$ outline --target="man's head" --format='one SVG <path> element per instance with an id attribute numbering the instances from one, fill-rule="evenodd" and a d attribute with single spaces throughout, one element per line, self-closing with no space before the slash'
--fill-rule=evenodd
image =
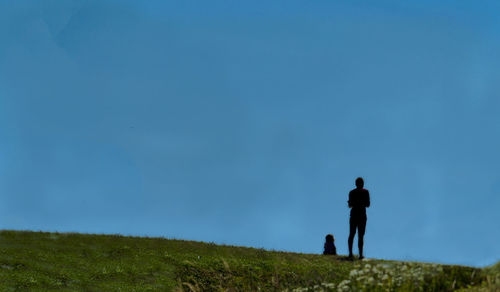
<path id="1" fill-rule="evenodd" d="M 358 189 L 359 188 L 363 188 L 364 184 L 364 182 L 363 178 L 359 177 L 358 177 L 355 182 L 355 183 Z"/>

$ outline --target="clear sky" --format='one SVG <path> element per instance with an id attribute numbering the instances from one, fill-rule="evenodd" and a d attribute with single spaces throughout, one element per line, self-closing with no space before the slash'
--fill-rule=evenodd
<path id="1" fill-rule="evenodd" d="M 321 254 L 325 235 L 333 232 L 339 253 L 347 254 L 348 217 L 347 198 L 357 176 L 365 177 L 365 187 L 372 193 L 364 248 L 368 257 L 484 266 L 500 260 L 500 3 L 496 1 L 140 1 L 70 1 L 0 1 L 0 228 L 158 236 Z"/>

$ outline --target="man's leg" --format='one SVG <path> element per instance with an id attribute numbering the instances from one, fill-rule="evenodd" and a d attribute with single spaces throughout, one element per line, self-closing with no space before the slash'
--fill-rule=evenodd
<path id="1" fill-rule="evenodd" d="M 352 217 L 351 216 L 349 223 L 350 221 L 350 231 L 348 241 L 349 253 L 349 257 L 351 257 L 353 256 L 352 249 L 353 242 L 356 231 L 357 224 L 356 220 Z M 359 238 L 359 235 L 358 236 Z"/>
<path id="2" fill-rule="evenodd" d="M 366 227 L 366 221 L 367 221 L 366 217 L 364 218 L 359 218 L 358 225 L 358 243 L 359 255 L 360 259 L 364 258 L 363 253 L 364 236 Z"/>

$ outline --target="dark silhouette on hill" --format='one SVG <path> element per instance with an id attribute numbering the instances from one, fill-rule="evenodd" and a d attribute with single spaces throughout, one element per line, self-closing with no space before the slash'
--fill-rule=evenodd
<path id="1" fill-rule="evenodd" d="M 356 233 L 356 228 L 358 231 L 358 240 L 359 258 L 362 259 L 364 258 L 363 253 L 363 237 L 364 237 L 367 219 L 366 212 L 366 208 L 370 206 L 370 199 L 368 190 L 363 188 L 364 182 L 362 178 L 358 177 L 355 182 L 356 186 L 356 189 L 354 189 L 349 192 L 349 196 L 348 205 L 351 209 L 350 216 L 350 231 L 348 240 L 349 250 L 349 257 L 352 258 L 353 256 L 352 252 L 352 248 L 354 237 Z"/>
<path id="2" fill-rule="evenodd" d="M 326 255 L 337 255 L 336 248 L 334 242 L 334 238 L 332 234 L 328 234 L 325 238 L 324 250 L 323 254 Z"/>

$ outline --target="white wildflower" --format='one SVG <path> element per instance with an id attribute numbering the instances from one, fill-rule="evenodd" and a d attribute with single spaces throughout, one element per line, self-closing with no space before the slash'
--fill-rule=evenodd
<path id="1" fill-rule="evenodd" d="M 351 281 L 346 279 L 342 281 L 339 285 L 348 285 L 350 282 Z"/>

